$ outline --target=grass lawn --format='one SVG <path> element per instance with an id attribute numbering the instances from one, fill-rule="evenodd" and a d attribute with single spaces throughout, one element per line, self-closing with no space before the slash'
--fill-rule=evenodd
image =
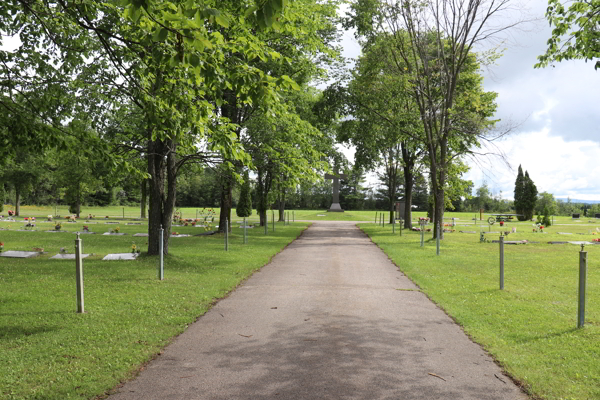
<path id="1" fill-rule="evenodd" d="M 561 224 L 547 228 L 545 234 L 533 233 L 531 223 L 509 223 L 506 230 L 517 226 L 517 234 L 510 234 L 506 240 L 526 240 L 533 242 L 526 245 L 505 245 L 505 290 L 499 291 L 499 244 L 479 243 L 479 234 L 458 233 L 458 230 L 480 230 L 471 228 L 457 227 L 457 232 L 445 234 L 440 256 L 436 256 L 436 241 L 427 236 L 425 246 L 420 248 L 420 233 L 404 230 L 401 237 L 398 232 L 394 235 L 390 226 L 380 227 L 372 223 L 359 225 L 421 289 L 459 323 L 471 337 L 489 351 L 514 379 L 522 384 L 534 397 L 546 399 L 600 399 L 600 245 L 588 245 L 585 249 L 588 253 L 588 275 L 586 317 L 584 329 L 577 329 L 577 314 L 579 255 L 580 247 L 572 244 L 550 245 L 547 241 L 591 241 L 600 236 L 592 234 L 599 223 L 575 222 L 568 217 L 555 221 Z M 497 239 L 499 234 L 487 234 L 488 239 Z M 572 233 L 572 235 L 562 235 L 557 232 Z M 495 224 L 491 230 L 499 230 Z"/>
<path id="2" fill-rule="evenodd" d="M 300 234 L 308 224 L 297 222 L 285 227 L 281 222 L 265 236 L 263 229 L 248 229 L 249 244 L 243 245 L 242 230 L 235 226 L 230 237 L 229 253 L 224 251 L 224 239 L 222 235 L 174 238 L 170 239 L 170 253 L 165 260 L 165 281 L 157 280 L 157 257 L 141 256 L 135 261 L 101 261 L 104 255 L 115 252 L 129 252 L 133 241 L 145 251 L 145 237 L 132 237 L 133 233 L 147 231 L 147 225 L 118 225 L 127 236 L 104 236 L 100 234 L 115 226 L 102 220 L 86 223 L 96 235 L 82 235 L 84 252 L 94 254 L 84 260 L 85 314 L 76 314 L 75 261 L 49 260 L 62 247 L 73 253 L 75 236 L 71 233 L 46 233 L 54 224 L 38 222 L 38 231 L 26 232 L 16 231 L 23 223 L 0 223 L 0 235 L 5 250 L 30 250 L 34 247 L 42 247 L 48 253 L 33 259 L 0 258 L 0 399 L 89 399 L 105 393 L 122 381 L 130 378 L 143 363 L 153 358 L 169 341 L 210 308 L 215 299 L 223 297 Z M 85 222 L 63 223 L 63 229 L 70 231 L 80 230 Z M 179 233 L 202 233 L 202 228 L 188 227 L 175 227 Z"/>

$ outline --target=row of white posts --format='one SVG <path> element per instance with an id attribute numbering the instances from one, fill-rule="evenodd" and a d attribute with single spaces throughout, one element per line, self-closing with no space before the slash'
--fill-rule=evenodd
<path id="1" fill-rule="evenodd" d="M 577 327 L 580 328 L 584 326 L 585 320 L 585 311 L 587 280 L 587 253 L 584 249 L 585 245 L 582 244 L 579 254 L 579 276 L 578 299 L 578 316 Z M 499 282 L 500 290 L 504 290 L 504 237 L 501 233 L 499 240 L 499 260 L 500 264 L 499 277 Z M 424 247 L 424 234 L 427 221 L 419 221 L 420 229 L 420 247 Z M 440 234 L 441 226 L 439 223 L 436 232 L 436 254 L 440 256 Z M 376 213 L 375 224 L 378 224 L 378 218 L 380 226 L 384 227 L 384 213 Z M 393 233 L 395 233 L 395 217 L 393 224 L 392 222 Z M 402 235 L 403 226 L 402 225 L 403 221 L 401 220 L 400 235 Z"/>

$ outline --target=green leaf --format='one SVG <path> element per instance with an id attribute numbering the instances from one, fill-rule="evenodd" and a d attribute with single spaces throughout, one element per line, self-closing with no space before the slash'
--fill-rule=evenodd
<path id="1" fill-rule="evenodd" d="M 247 9 L 245 13 L 245 17 L 247 17 L 253 14 L 258 10 L 258 8 L 257 6 L 253 6 Z"/>
<path id="2" fill-rule="evenodd" d="M 156 31 L 154 37 L 155 41 L 158 41 L 163 42 L 167 39 L 168 35 L 168 30 L 164 28 L 160 28 L 160 29 Z"/>
<path id="3" fill-rule="evenodd" d="M 221 14 L 215 16 L 215 20 L 217 24 L 221 25 L 222 27 L 227 28 L 229 27 L 229 22 L 228 18 Z"/>
<path id="4" fill-rule="evenodd" d="M 189 61 L 192 66 L 195 67 L 199 66 L 200 62 L 200 61 L 199 57 L 195 54 L 192 54 L 190 57 Z"/>

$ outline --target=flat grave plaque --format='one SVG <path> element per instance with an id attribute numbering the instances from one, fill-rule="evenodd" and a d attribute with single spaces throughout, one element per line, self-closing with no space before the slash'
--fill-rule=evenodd
<path id="1" fill-rule="evenodd" d="M 566 244 L 569 242 L 563 241 L 552 241 L 548 242 L 548 244 Z"/>
<path id="2" fill-rule="evenodd" d="M 244 229 L 242 228 L 252 229 L 255 227 L 253 226 L 241 226 L 238 228 Z"/>
<path id="3" fill-rule="evenodd" d="M 119 222 L 105 222 L 105 224 L 119 224 Z"/>
<path id="4" fill-rule="evenodd" d="M 573 235 L 573 233 L 558 232 L 558 234 L 563 235 Z"/>
<path id="5" fill-rule="evenodd" d="M 458 231 L 461 233 L 468 233 L 475 234 L 479 232 L 474 231 Z"/>
<path id="6" fill-rule="evenodd" d="M 51 233 L 66 233 L 69 231 L 59 230 L 49 230 L 44 232 Z"/>
<path id="7" fill-rule="evenodd" d="M 138 257 L 136 253 L 115 253 L 113 254 L 109 254 L 104 257 L 103 260 L 134 260 Z"/>
<path id="8" fill-rule="evenodd" d="M 136 237 L 147 237 L 150 235 L 147 233 L 137 233 L 132 236 Z"/>
<path id="9" fill-rule="evenodd" d="M 577 245 L 590 245 L 594 244 L 592 242 L 584 241 L 570 241 L 567 243 Z"/>
<path id="10" fill-rule="evenodd" d="M 51 259 L 70 260 L 75 260 L 76 258 L 76 254 L 57 254 L 49 258 Z M 81 258 L 85 258 L 89 256 L 89 254 L 81 254 Z"/>
<path id="11" fill-rule="evenodd" d="M 83 234 L 96 234 L 96 232 L 84 231 L 80 231 L 82 232 L 76 232 L 74 233 Z"/>
<path id="12" fill-rule="evenodd" d="M 141 223 L 126 223 L 126 225 L 141 225 Z"/>
<path id="13" fill-rule="evenodd" d="M 521 240 L 523 241 L 504 241 L 504 244 L 516 245 L 519 244 L 526 244 L 531 243 L 525 240 Z M 492 243 L 498 243 L 501 241 L 497 240 L 492 240 Z"/>
<path id="14" fill-rule="evenodd" d="M 317 214 L 318 217 L 324 217 L 327 215 L 321 214 Z"/>
<path id="15" fill-rule="evenodd" d="M 39 256 L 41 254 L 40 252 L 22 251 L 18 251 L 8 250 L 10 251 L 5 251 L 1 253 L 0 254 L 1 257 L 18 258 L 31 258 Z"/>
<path id="16" fill-rule="evenodd" d="M 169 237 L 189 237 L 192 235 L 186 234 L 180 234 L 176 235 L 172 235 Z"/>
<path id="17" fill-rule="evenodd" d="M 106 232 L 102 234 L 105 235 L 110 235 L 119 236 L 126 235 L 126 233 L 116 233 Z"/>

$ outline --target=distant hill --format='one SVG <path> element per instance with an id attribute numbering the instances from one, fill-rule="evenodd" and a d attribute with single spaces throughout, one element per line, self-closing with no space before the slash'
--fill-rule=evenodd
<path id="1" fill-rule="evenodd" d="M 577 203 L 592 204 L 596 204 L 600 203 L 600 200 L 585 200 L 575 199 L 571 199 L 571 203 Z M 564 202 L 567 202 L 568 199 L 566 198 L 556 198 L 556 200 L 560 200 Z"/>

